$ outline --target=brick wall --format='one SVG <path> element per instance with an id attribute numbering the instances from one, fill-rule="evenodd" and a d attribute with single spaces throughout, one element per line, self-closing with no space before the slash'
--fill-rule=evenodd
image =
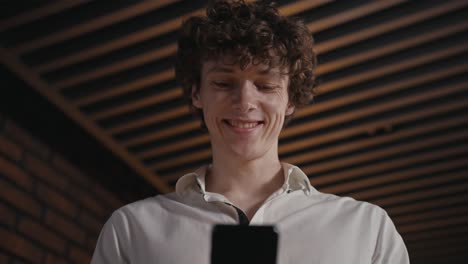
<path id="1" fill-rule="evenodd" d="M 97 239 L 102 226 L 113 211 L 123 205 L 119 199 L 84 174 L 61 156 L 12 121 L 0 115 L 0 263 L 89 263 Z"/>

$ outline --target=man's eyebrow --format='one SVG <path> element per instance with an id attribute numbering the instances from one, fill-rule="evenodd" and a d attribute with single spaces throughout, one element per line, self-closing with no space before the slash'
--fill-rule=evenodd
<path id="1" fill-rule="evenodd" d="M 208 69 L 206 73 L 218 72 L 223 73 L 232 73 L 236 71 L 231 67 L 228 67 L 216 65 L 209 69 Z M 256 73 L 260 75 L 266 75 L 279 72 L 279 71 L 272 69 L 268 68 L 266 69 L 262 69 L 257 71 Z"/>
<path id="2" fill-rule="evenodd" d="M 267 75 L 272 73 L 276 73 L 280 71 L 278 71 L 273 69 L 273 70 L 269 68 L 267 69 L 265 69 L 257 71 L 257 74 L 263 75 Z"/>
<path id="3" fill-rule="evenodd" d="M 206 71 L 208 72 L 206 73 L 216 72 L 229 73 L 233 73 L 234 71 L 235 70 L 229 67 L 217 66 L 215 66 L 210 69 Z"/>

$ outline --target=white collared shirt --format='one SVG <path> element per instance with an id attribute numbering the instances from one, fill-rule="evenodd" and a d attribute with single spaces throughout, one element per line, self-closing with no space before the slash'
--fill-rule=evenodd
<path id="1" fill-rule="evenodd" d="M 409 260 L 406 248 L 401 237 L 397 232 L 394 225 L 384 210 L 377 206 L 368 203 L 319 192 L 311 186 L 307 177 L 299 168 L 283 162 L 286 183 L 266 200 L 251 219 L 249 225 L 275 225 L 279 233 L 278 252 L 278 264 L 408 264 Z M 239 224 L 241 216 L 231 202 L 221 194 L 206 192 L 204 179 L 207 167 L 203 167 L 193 173 L 187 174 L 178 180 L 175 192 L 150 198 L 127 205 L 115 211 L 102 229 L 91 263 L 108 264 L 135 263 L 210 264 L 210 258 L 212 226 L 216 224 Z"/>

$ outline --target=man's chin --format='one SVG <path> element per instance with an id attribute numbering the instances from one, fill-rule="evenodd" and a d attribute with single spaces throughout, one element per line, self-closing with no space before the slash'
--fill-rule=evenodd
<path id="1" fill-rule="evenodd" d="M 261 157 L 262 156 L 262 152 L 257 149 L 252 148 L 252 145 L 248 146 L 242 147 L 237 146 L 234 148 L 232 148 L 232 152 L 233 152 L 235 156 L 240 157 L 238 158 L 245 161 L 249 161 L 257 159 Z"/>

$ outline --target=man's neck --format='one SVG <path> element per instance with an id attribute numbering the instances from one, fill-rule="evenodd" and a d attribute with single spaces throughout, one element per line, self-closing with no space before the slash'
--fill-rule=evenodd
<path id="1" fill-rule="evenodd" d="M 217 156 L 214 150 L 213 165 L 206 178 L 206 191 L 219 193 L 225 195 L 228 199 L 240 202 L 252 199 L 259 199 L 266 198 L 272 193 L 281 187 L 284 182 L 284 173 L 276 152 L 271 152 L 257 159 L 251 160 L 244 160 L 240 157 L 221 157 Z"/>

